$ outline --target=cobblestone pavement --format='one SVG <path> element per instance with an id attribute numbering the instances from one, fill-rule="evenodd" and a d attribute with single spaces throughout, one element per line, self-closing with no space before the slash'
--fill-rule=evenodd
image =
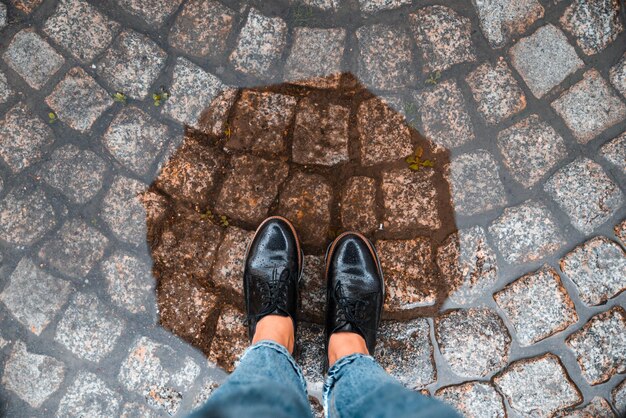
<path id="1" fill-rule="evenodd" d="M 306 251 L 297 353 L 313 396 L 319 397 L 322 383 L 323 254 L 327 243 L 342 230 L 359 229 L 376 241 L 389 289 L 377 356 L 383 366 L 410 388 L 446 401 L 469 417 L 615 416 L 626 411 L 626 43 L 624 3 L 617 0 L 257 0 L 0 0 L 0 416 L 123 417 L 181 416 L 200 405 L 223 380 L 246 345 L 241 302 L 241 260 L 254 228 L 268 214 L 282 214 L 295 221 Z"/>

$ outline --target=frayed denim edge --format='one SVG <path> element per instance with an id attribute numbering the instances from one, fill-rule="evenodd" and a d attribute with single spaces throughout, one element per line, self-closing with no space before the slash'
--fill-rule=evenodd
<path id="1" fill-rule="evenodd" d="M 298 376 L 303 390 L 307 397 L 308 398 L 307 384 L 301 369 L 292 356 L 285 347 L 273 341 L 269 340 L 262 340 L 251 346 L 248 347 L 241 357 L 239 361 L 240 361 L 250 352 L 259 348 L 264 347 L 272 349 L 285 356 L 292 366 Z"/>
<path id="2" fill-rule="evenodd" d="M 376 361 L 372 356 L 359 353 L 355 353 L 344 357 L 335 362 L 335 363 L 328 371 L 326 380 L 324 384 L 323 393 L 323 402 L 324 414 L 325 418 L 330 418 L 329 411 L 329 395 L 337 379 L 337 375 L 345 365 L 349 364 L 360 358 L 370 359 L 374 362 Z"/>

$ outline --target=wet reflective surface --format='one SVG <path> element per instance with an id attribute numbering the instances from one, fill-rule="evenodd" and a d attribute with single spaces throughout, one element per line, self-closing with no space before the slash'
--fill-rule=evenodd
<path id="1" fill-rule="evenodd" d="M 626 75 L 624 7 L 616 1 L 420 2 L 401 0 L 277 2 L 199 1 L 11 1 L 0 7 L 0 323 L 0 414 L 7 416 L 185 416 L 220 384 L 247 344 L 241 300 L 241 261 L 254 229 L 267 215 L 280 214 L 294 221 L 306 253 L 297 352 L 313 396 L 319 396 L 322 382 L 324 284 L 322 255 L 331 239 L 346 230 L 360 230 L 374 241 L 381 256 L 388 292 L 377 357 L 386 369 L 410 387 L 453 404 L 468 416 L 550 416 L 581 408 L 593 416 L 610 416 L 625 409 L 626 244 Z"/>

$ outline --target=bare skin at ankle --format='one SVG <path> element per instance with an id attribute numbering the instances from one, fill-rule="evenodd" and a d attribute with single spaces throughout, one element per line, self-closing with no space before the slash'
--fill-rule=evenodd
<path id="1" fill-rule="evenodd" d="M 294 328 L 292 318 L 278 315 L 267 315 L 260 320 L 257 324 L 252 343 L 253 344 L 263 340 L 270 340 L 284 346 L 292 354 L 294 347 Z"/>
<path id="2" fill-rule="evenodd" d="M 329 342 L 328 354 L 329 364 L 331 367 L 335 362 L 341 358 L 349 355 L 358 353 L 368 355 L 369 353 L 365 341 L 361 335 L 351 332 L 338 332 L 331 335 Z"/>

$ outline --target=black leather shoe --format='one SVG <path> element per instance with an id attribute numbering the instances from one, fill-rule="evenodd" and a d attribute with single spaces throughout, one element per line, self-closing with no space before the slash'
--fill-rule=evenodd
<path id="1" fill-rule="evenodd" d="M 370 355 L 374 354 L 377 330 L 381 319 L 384 297 L 384 283 L 382 271 L 374 246 L 369 240 L 359 233 L 349 232 L 342 234 L 333 241 L 329 247 L 326 256 L 327 304 L 326 317 L 326 351 L 330 337 L 334 332 L 354 332 L 359 334 L 364 338 Z"/>
<path id="2" fill-rule="evenodd" d="M 287 219 L 278 216 L 274 216 L 267 219 L 260 224 L 248 248 L 245 261 L 244 274 L 244 294 L 246 307 L 249 338 L 253 338 L 258 321 L 269 314 L 275 314 L 291 318 L 296 330 L 298 298 L 298 284 L 302 271 L 303 255 L 295 229 Z"/>

